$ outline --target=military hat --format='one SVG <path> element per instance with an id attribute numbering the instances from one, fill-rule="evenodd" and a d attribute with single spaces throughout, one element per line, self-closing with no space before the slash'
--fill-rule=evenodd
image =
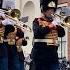
<path id="1" fill-rule="evenodd" d="M 58 0 L 40 0 L 40 4 L 41 12 L 45 11 L 51 8 L 53 8 L 55 12 L 57 8 L 57 6 Z"/>

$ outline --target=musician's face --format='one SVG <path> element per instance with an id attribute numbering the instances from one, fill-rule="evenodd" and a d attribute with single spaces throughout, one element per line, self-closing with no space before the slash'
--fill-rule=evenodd
<path id="1" fill-rule="evenodd" d="M 52 14 L 54 14 L 54 9 L 49 9 L 45 11 L 44 14 L 46 17 L 52 17 L 51 13 Z"/>

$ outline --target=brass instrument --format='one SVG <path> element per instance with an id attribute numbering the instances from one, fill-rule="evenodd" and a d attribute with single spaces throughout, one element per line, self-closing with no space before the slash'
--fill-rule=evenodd
<path id="1" fill-rule="evenodd" d="M 51 14 L 53 16 L 57 16 L 63 19 L 63 24 L 61 21 L 60 24 L 61 26 L 70 27 L 70 16 L 66 16 L 65 19 L 62 15 L 54 14 L 55 15 Z"/>
<path id="2" fill-rule="evenodd" d="M 6 10 L 0 9 L 0 12 L 3 12 L 8 15 L 14 18 L 15 17 L 20 18 L 21 15 L 20 10 L 16 9 L 12 9 Z"/>
<path id="3" fill-rule="evenodd" d="M 0 11 L 5 12 L 5 16 L 8 17 L 8 18 L 13 20 L 13 22 L 14 20 L 16 24 L 13 24 L 16 26 L 22 29 L 23 31 L 24 27 L 28 27 L 30 32 L 31 32 L 31 28 L 23 23 L 22 21 L 19 21 L 19 19 L 21 15 L 21 14 L 20 10 L 16 9 L 11 9 L 7 11 L 5 10 L 0 9 Z"/>
<path id="4" fill-rule="evenodd" d="M 14 18 L 16 18 L 14 17 L 20 18 L 21 14 L 19 10 L 17 9 L 12 9 L 10 13 L 10 16 Z"/>
<path id="5" fill-rule="evenodd" d="M 16 9 L 11 9 L 7 11 L 2 9 L 0 9 L 0 12 L 2 12 L 6 15 L 5 16 L 13 20 L 14 21 L 18 20 L 19 19 L 21 15 L 20 10 Z"/>
<path id="6" fill-rule="evenodd" d="M 70 16 L 66 16 L 68 17 L 65 17 L 64 21 L 64 25 L 68 27 L 70 27 Z"/>

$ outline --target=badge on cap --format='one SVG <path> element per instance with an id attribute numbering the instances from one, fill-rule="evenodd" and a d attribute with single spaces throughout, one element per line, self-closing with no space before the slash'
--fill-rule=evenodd
<path id="1" fill-rule="evenodd" d="M 51 1 L 48 5 L 48 7 L 54 7 L 55 8 L 56 7 L 55 2 Z"/>

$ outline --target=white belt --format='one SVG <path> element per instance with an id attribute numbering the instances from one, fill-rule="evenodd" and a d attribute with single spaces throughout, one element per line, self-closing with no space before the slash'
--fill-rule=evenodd
<path id="1" fill-rule="evenodd" d="M 14 45 L 15 44 L 15 40 L 13 39 L 11 42 L 10 39 L 2 39 L 1 37 L 0 43 L 7 42 L 8 42 L 9 45 Z"/>
<path id="2" fill-rule="evenodd" d="M 58 45 L 58 40 L 55 40 L 55 43 L 53 39 L 34 39 L 34 42 L 46 42 L 48 46 L 49 45 Z"/>
<path id="3" fill-rule="evenodd" d="M 2 39 L 1 38 L 0 43 L 7 42 L 9 41 L 5 39 L 6 40 Z"/>
<path id="4" fill-rule="evenodd" d="M 8 40 L 6 39 L 3 40 L 4 42 L 8 42 Z"/>
<path id="5" fill-rule="evenodd" d="M 9 45 L 14 45 L 15 43 L 15 39 L 12 40 L 12 41 L 9 39 L 4 39 L 4 42 L 8 42 Z"/>
<path id="6" fill-rule="evenodd" d="M 15 45 L 15 39 L 10 40 L 12 39 L 8 39 L 8 44 L 11 45 Z"/>

